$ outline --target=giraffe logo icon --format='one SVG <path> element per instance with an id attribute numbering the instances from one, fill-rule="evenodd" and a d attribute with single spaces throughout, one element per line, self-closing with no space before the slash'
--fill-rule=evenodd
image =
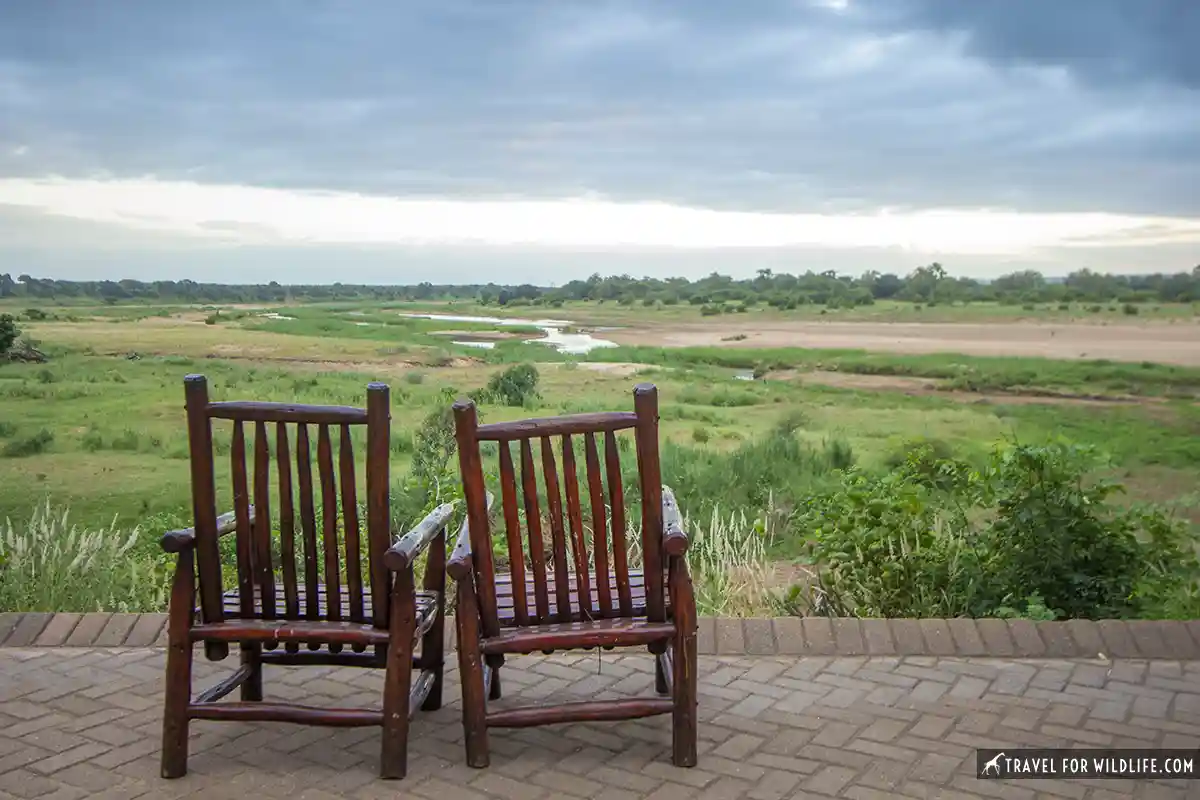
<path id="1" fill-rule="evenodd" d="M 987 776 L 990 772 L 994 771 L 997 777 L 1000 775 L 1000 759 L 1005 755 L 1004 752 L 1000 752 L 995 756 L 984 764 L 982 772 L 982 776 Z"/>

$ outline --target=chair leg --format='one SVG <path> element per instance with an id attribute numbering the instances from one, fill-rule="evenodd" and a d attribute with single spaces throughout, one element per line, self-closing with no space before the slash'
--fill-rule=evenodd
<path id="1" fill-rule="evenodd" d="M 180 554 L 173 582 L 168 625 L 168 648 L 165 680 L 161 774 L 163 778 L 172 779 L 187 775 L 189 726 L 188 707 L 191 701 L 191 688 L 193 648 L 189 632 L 194 599 L 193 553 L 189 550 Z"/>
<path id="2" fill-rule="evenodd" d="M 261 650 L 261 644 L 255 643 L 242 643 L 240 646 L 241 664 L 251 667 L 252 673 L 241 686 L 241 700 L 249 702 L 263 701 Z"/>
<path id="3" fill-rule="evenodd" d="M 411 680 L 413 665 L 412 651 L 415 623 L 415 604 L 411 567 L 396 574 L 391 595 L 389 638 L 384 690 L 380 774 L 383 779 L 402 779 L 407 774 L 407 745 L 409 725 Z"/>
<path id="4" fill-rule="evenodd" d="M 491 673 L 491 684 L 488 695 L 489 700 L 499 700 L 502 696 L 502 690 L 500 676 L 500 667 L 494 667 Z"/>
<path id="5" fill-rule="evenodd" d="M 697 705 L 698 695 L 697 674 L 698 662 L 696 633 L 678 635 L 673 645 L 673 698 L 674 702 L 673 717 L 673 763 L 679 767 L 694 767 L 697 762 Z"/>
<path id="6" fill-rule="evenodd" d="M 458 607 L 456 615 L 458 653 L 460 672 L 464 737 L 468 765 L 475 768 L 487 768 L 490 763 L 487 724 L 486 719 L 486 694 L 490 687 L 485 686 L 483 664 L 479 646 L 479 623 L 477 601 L 471 581 L 467 579 L 458 584 Z"/>
<path id="7" fill-rule="evenodd" d="M 659 657 L 655 654 L 655 691 L 660 695 L 667 695 L 671 693 L 671 686 L 668 685 L 666 675 Z"/>

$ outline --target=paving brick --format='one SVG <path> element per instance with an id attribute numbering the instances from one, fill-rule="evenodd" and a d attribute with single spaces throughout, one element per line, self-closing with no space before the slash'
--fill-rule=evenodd
<path id="1" fill-rule="evenodd" d="M 976 625 L 978 631 L 983 641 L 988 655 L 994 657 L 1007 657 L 1016 654 L 1016 646 L 1013 640 L 1011 632 L 1005 620 L 999 619 L 979 619 Z"/>
<path id="2" fill-rule="evenodd" d="M 18 623 L 13 629 L 4 644 L 9 647 L 25 647 L 31 645 L 42 632 L 54 615 L 50 613 L 40 612 L 30 612 L 22 615 Z"/>
<path id="3" fill-rule="evenodd" d="M 951 618 L 946 621 L 954 644 L 955 654 L 963 656 L 981 656 L 986 654 L 986 648 L 976 626 L 976 620 L 965 618 Z"/>
<path id="4" fill-rule="evenodd" d="M 804 617 L 803 621 L 806 649 L 806 653 L 817 655 L 833 655 L 836 651 L 836 644 L 833 634 L 832 625 L 829 619 L 824 617 Z"/>
<path id="5" fill-rule="evenodd" d="M 745 641 L 742 623 L 741 619 L 734 618 L 716 619 L 716 653 L 721 654 L 745 654 Z"/>
<path id="6" fill-rule="evenodd" d="M 928 653 L 937 656 L 953 655 L 955 651 L 955 645 L 946 620 L 942 619 L 920 619 L 919 624 L 923 637 L 926 643 Z"/>
<path id="7" fill-rule="evenodd" d="M 891 619 L 890 627 L 897 655 L 922 655 L 928 652 L 927 646 L 918 621 L 914 619 Z"/>
<path id="8" fill-rule="evenodd" d="M 167 615 L 163 614 L 144 613 L 140 614 L 129 632 L 124 644 L 129 647 L 147 647 L 152 645 L 166 625 Z"/>
<path id="9" fill-rule="evenodd" d="M 863 655 L 867 652 L 859 619 L 851 618 L 835 618 L 832 622 L 836 653 L 841 656 L 854 656 Z"/>
<path id="10" fill-rule="evenodd" d="M 54 615 L 35 641 L 34 644 L 39 647 L 55 647 L 63 645 L 83 615 L 72 613 L 60 613 Z"/>
<path id="11" fill-rule="evenodd" d="M 1139 649 L 1126 622 L 1119 620 L 1101 620 L 1096 623 L 1106 646 L 1106 656 L 1121 658 L 1135 658 L 1139 656 Z"/>
<path id="12" fill-rule="evenodd" d="M 768 618 L 749 618 L 744 620 L 743 625 L 745 644 L 744 652 L 750 655 L 774 655 L 776 651 L 772 621 Z"/>
<path id="13" fill-rule="evenodd" d="M 803 655 L 806 651 L 803 623 L 802 619 L 798 617 L 781 617 L 773 620 L 774 634 L 777 651 L 780 655 Z"/>
<path id="14" fill-rule="evenodd" d="M 1082 658 L 1093 658 L 1107 652 L 1099 627 L 1094 621 L 1077 619 L 1066 621 L 1066 627 L 1076 645 L 1076 651 Z"/>
<path id="15" fill-rule="evenodd" d="M 890 627 L 887 619 L 869 618 L 861 620 L 862 631 L 866 652 L 871 655 L 894 655 L 897 651 L 892 637 Z"/>
<path id="16" fill-rule="evenodd" d="M 20 613 L 8 612 L 2 612 L 0 615 L 0 645 L 4 644 L 19 622 L 22 615 Z"/>
<path id="17" fill-rule="evenodd" d="M 118 613 L 112 615 L 94 641 L 93 645 L 99 647 L 114 647 L 122 645 L 126 637 L 138 620 L 139 615 Z"/>
<path id="18" fill-rule="evenodd" d="M 1070 634 L 1070 630 L 1064 621 L 1045 621 L 1036 623 L 1036 628 L 1045 646 L 1045 653 L 1048 658 L 1071 658 L 1084 655 L 1078 651 L 1074 640 Z"/>
<path id="19" fill-rule="evenodd" d="M 1129 632 L 1138 650 L 1138 654 L 1144 658 L 1168 658 L 1172 656 L 1162 636 L 1158 621 L 1140 620 L 1130 620 L 1127 624 Z"/>
<path id="20" fill-rule="evenodd" d="M 702 617 L 698 619 L 697 644 L 698 653 L 706 655 L 711 655 L 716 653 L 716 620 L 711 617 Z"/>
<path id="21" fill-rule="evenodd" d="M 1045 645 L 1039 635 L 1037 627 L 1030 619 L 1013 619 L 1008 621 L 1008 627 L 1014 643 L 1016 655 L 1022 657 L 1039 657 L 1045 655 Z"/>
<path id="22" fill-rule="evenodd" d="M 104 612 L 85 613 L 64 644 L 69 647 L 90 647 L 102 631 L 112 615 Z"/>

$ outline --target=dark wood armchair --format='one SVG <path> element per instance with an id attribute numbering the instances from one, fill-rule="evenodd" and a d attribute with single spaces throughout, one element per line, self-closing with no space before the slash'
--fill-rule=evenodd
<path id="1" fill-rule="evenodd" d="M 587 414 L 479 425 L 474 403 L 462 400 L 453 405 L 467 517 L 447 567 L 457 584 L 457 628 L 467 760 L 475 768 L 489 765 L 488 729 L 580 721 L 622 720 L 669 713 L 673 714 L 673 763 L 693 767 L 697 759 L 697 686 L 696 607 L 685 555 L 688 542 L 674 498 L 662 484 L 659 458 L 657 392 L 653 384 L 636 386 L 633 412 Z M 656 691 L 669 697 L 569 703 L 550 707 L 488 708 L 487 701 L 501 698 L 500 670 L 507 654 L 645 645 L 656 658 Z M 631 569 L 618 433 L 633 431 L 640 480 L 642 569 Z M 508 564 L 507 574 L 495 572 L 489 513 L 493 497 L 486 492 L 481 444 L 485 442 L 497 443 L 501 503 Z M 576 442 L 581 438 L 592 534 L 590 546 L 585 534 L 577 469 Z M 540 509 L 533 439 L 538 439 L 547 515 Z M 520 502 L 512 444 L 520 464 Z M 558 438 L 562 470 L 560 477 L 553 441 Z M 544 540 L 543 523 L 549 524 L 549 543 Z M 596 438 L 603 438 L 603 463 Z"/>
<path id="2" fill-rule="evenodd" d="M 387 385 L 369 385 L 367 409 L 250 402 L 209 402 L 204 376 L 191 375 L 185 381 L 195 527 L 165 534 L 161 546 L 178 557 L 170 602 L 161 775 L 174 779 L 187 773 L 188 733 L 190 720 L 262 720 L 345 727 L 382 726 L 381 776 L 398 779 L 406 775 L 408 719 L 418 706 L 429 711 L 441 706 L 443 665 L 445 530 L 454 508 L 440 505 L 409 534 L 392 543 L 389 506 L 390 405 Z M 320 708 L 263 701 L 262 665 L 357 665 L 387 670 L 381 709 Z M 213 419 L 231 424 L 232 511 L 218 517 L 214 468 Z M 241 665 L 227 679 L 192 697 L 193 646 L 200 641 L 210 661 L 227 658 L 231 643 L 238 646 Z M 366 427 L 366 537 L 362 542 L 351 428 Z M 236 588 L 225 590 L 218 539 L 234 534 Z M 414 587 L 414 561 L 428 548 L 423 592 Z M 312 438 L 315 442 L 319 494 L 313 495 Z M 240 686 L 242 702 L 216 702 Z M 279 512 L 272 526 L 271 506 L 277 502 Z M 247 468 L 247 448 L 252 452 L 251 472 Z M 420 657 L 414 657 L 414 645 L 420 639 Z"/>

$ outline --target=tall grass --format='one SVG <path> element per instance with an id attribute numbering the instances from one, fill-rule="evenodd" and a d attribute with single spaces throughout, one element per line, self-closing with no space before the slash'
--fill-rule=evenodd
<path id="1" fill-rule="evenodd" d="M 158 611 L 166 607 L 167 570 L 158 561 L 135 552 L 141 529 L 121 530 L 114 521 L 108 528 L 88 529 L 70 524 L 68 509 L 54 511 L 48 503 L 35 509 L 28 522 L 18 528 L 8 518 L 0 532 L 0 609 L 7 611 L 62 611 L 87 612 L 103 610 L 125 612 Z"/>

